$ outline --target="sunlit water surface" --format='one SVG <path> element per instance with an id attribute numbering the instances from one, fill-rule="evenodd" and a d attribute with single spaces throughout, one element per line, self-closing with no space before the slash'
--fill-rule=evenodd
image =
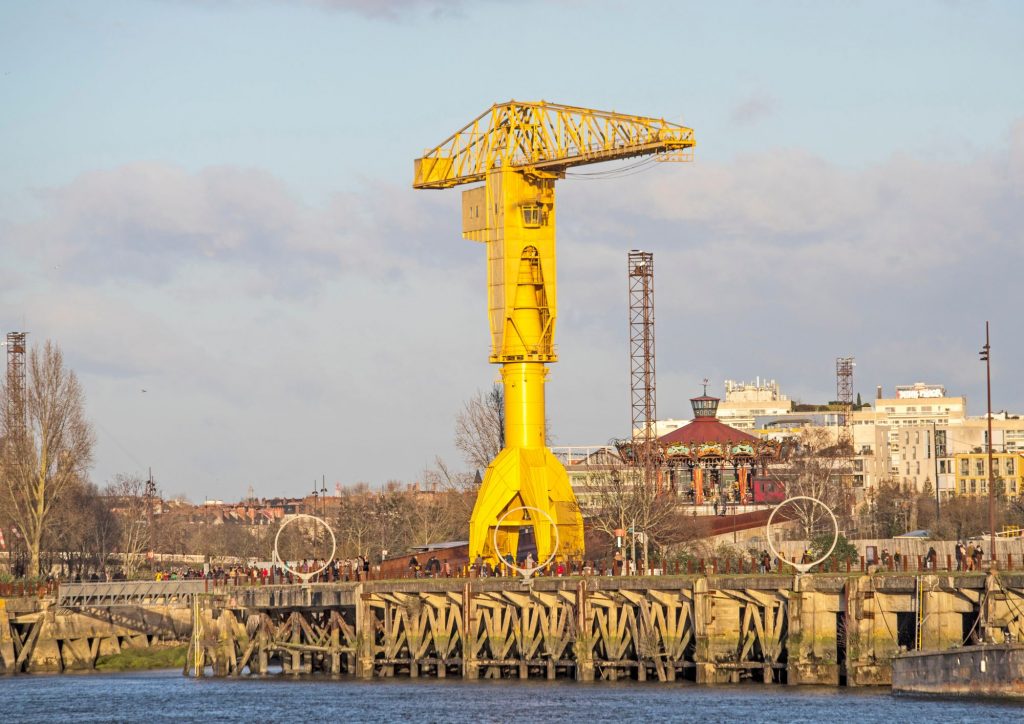
<path id="1" fill-rule="evenodd" d="M 486 722 L 519 721 L 636 722 L 645 721 L 756 722 L 913 722 L 1024 721 L 1024 702 L 892 696 L 888 689 L 860 689 L 750 685 L 707 687 L 684 683 L 605 683 L 432 680 L 403 680 L 371 681 L 272 678 L 228 680 L 184 678 L 177 670 L 139 673 L 0 677 L 0 700 L 5 721 L 32 722 L 142 721 L 185 720 L 207 722 L 219 721 Z"/>

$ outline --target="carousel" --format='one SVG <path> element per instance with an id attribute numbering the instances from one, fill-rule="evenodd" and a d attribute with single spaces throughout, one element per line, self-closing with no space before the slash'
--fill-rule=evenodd
<path id="1" fill-rule="evenodd" d="M 768 477 L 768 465 L 780 458 L 780 445 L 774 441 L 761 439 L 720 422 L 716 416 L 720 398 L 708 396 L 705 388 L 705 394 L 691 399 L 694 418 L 690 423 L 658 438 L 659 473 L 658 478 L 660 487 L 697 505 L 712 504 L 760 504 L 777 503 L 784 499 L 784 487 L 781 482 Z M 620 453 L 625 461 L 635 459 L 632 443 L 620 444 Z"/>

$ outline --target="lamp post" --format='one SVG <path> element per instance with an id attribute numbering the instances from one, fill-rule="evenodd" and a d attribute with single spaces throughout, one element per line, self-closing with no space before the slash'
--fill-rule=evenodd
<path id="1" fill-rule="evenodd" d="M 318 500 L 319 494 L 315 479 L 312 492 L 313 501 L 312 512 L 314 516 L 318 516 Z M 314 563 L 316 559 L 318 536 L 318 526 L 314 522 L 313 529 L 313 546 L 312 550 Z"/>
<path id="2" fill-rule="evenodd" d="M 987 403 L 987 434 L 988 480 L 989 515 L 990 539 L 990 552 L 992 565 L 995 566 L 996 560 L 995 533 L 994 498 L 993 452 L 991 388 L 989 324 L 986 320 L 986 336 L 985 343 L 980 352 L 980 358 L 986 365 Z"/>
<path id="3" fill-rule="evenodd" d="M 932 421 L 932 451 L 934 467 L 935 487 L 935 524 L 932 529 L 937 529 L 939 523 L 940 513 L 939 473 L 939 466 L 938 455 L 939 451 L 936 422 Z"/>

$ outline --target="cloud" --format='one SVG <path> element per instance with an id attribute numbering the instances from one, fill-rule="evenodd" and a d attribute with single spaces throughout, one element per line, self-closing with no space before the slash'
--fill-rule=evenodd
<path id="1" fill-rule="evenodd" d="M 731 111 L 731 120 L 738 125 L 751 125 L 773 115 L 777 108 L 778 103 L 775 97 L 765 94 L 755 94 L 738 103 Z"/>
<path id="2" fill-rule="evenodd" d="M 1 322 L 13 328 L 25 311 L 33 339 L 57 338 L 87 385 L 91 413 L 119 443 L 104 443 L 96 460 L 100 479 L 122 469 L 121 447 L 158 467 L 173 490 L 231 498 L 252 483 L 261 494 L 282 493 L 297 460 L 314 460 L 344 482 L 414 477 L 439 452 L 452 459 L 451 420 L 462 401 L 495 378 L 488 362 L 483 247 L 459 239 L 459 193 L 428 194 L 376 181 L 320 205 L 306 204 L 269 172 L 223 166 L 194 172 L 162 164 L 134 164 L 88 174 L 42 194 L 40 217 L 0 220 L 7 242 L 0 252 L 11 287 L 0 287 Z M 1015 125 L 1003 148 L 966 158 L 893 156 L 884 162 L 853 169 L 835 165 L 800 150 L 775 149 L 722 163 L 658 164 L 645 174 L 604 182 L 559 182 L 559 363 L 553 366 L 547 387 L 552 432 L 560 444 L 600 444 L 629 430 L 629 378 L 626 251 L 640 247 L 655 252 L 658 408 L 664 417 L 687 417 L 687 401 L 706 375 L 720 392 L 723 379 L 777 378 L 785 393 L 814 403 L 834 395 L 834 357 L 852 355 L 858 360 L 854 389 L 870 399 L 874 387 L 925 380 L 980 401 L 984 387 L 975 357 L 985 318 L 993 322 L 994 374 L 1008 376 L 1023 352 L 1016 301 L 1024 257 L 1024 124 Z M 1022 391 L 1003 381 L 993 402 L 997 408 L 1024 409 Z"/>
<path id="3" fill-rule="evenodd" d="M 411 14 L 424 13 L 433 17 L 443 17 L 461 14 L 462 10 L 468 4 L 463 0 L 275 0 L 280 3 L 289 4 L 297 3 L 336 11 L 349 12 L 373 19 L 400 20 Z"/>
<path id="4" fill-rule="evenodd" d="M 309 7 L 329 12 L 349 13 L 370 19 L 396 22 L 419 18 L 423 16 L 436 19 L 460 16 L 470 4 L 467 0 L 261 0 L 265 3 L 272 3 L 276 5 Z M 173 0 L 208 7 L 227 7 L 233 9 L 247 9 L 252 4 L 250 0 Z M 509 0 L 488 0 L 492 2 L 509 2 Z"/>
<path id="5" fill-rule="evenodd" d="M 318 290 L 324 281 L 346 275 L 381 278 L 405 274 L 414 262 L 426 263 L 445 256 L 442 251 L 427 255 L 434 229 L 445 229 L 431 217 L 437 214 L 436 200 L 393 188 L 377 187 L 362 195 L 337 195 L 324 207 L 311 207 L 296 199 L 282 183 L 266 171 L 233 167 L 211 167 L 194 174 L 167 164 L 141 163 L 85 174 L 64 187 L 42 191 L 39 196 L 44 212 L 40 218 L 6 222 L 9 237 L 24 256 L 45 264 L 66 281 L 90 286 L 120 281 L 158 285 L 180 284 L 195 264 L 246 274 L 250 292 L 279 297 L 302 296 Z"/>
<path id="6" fill-rule="evenodd" d="M 1018 154 L 1024 127 L 1013 128 L 1006 147 L 965 160 L 898 155 L 859 170 L 838 166 L 799 150 L 774 150 L 720 163 L 654 166 L 650 172 L 616 181 L 560 186 L 560 346 L 566 357 L 581 345 L 591 350 L 573 385 L 581 391 L 611 384 L 627 390 L 625 253 L 630 247 L 654 251 L 660 415 L 688 415 L 685 401 L 705 374 L 721 385 L 723 378 L 777 377 L 785 389 L 824 400 L 834 393 L 834 357 L 852 354 L 859 358 L 857 387 L 867 395 L 876 384 L 893 385 L 924 379 L 947 383 L 953 393 L 977 396 L 978 386 L 959 386 L 974 371 L 974 349 L 984 318 L 997 320 L 1006 361 L 1024 354 L 1012 308 L 1024 259 L 1019 229 L 1024 228 L 1024 155 Z M 562 439 L 594 441 L 577 420 L 601 418 L 599 410 L 574 410 L 559 426 Z M 998 407 L 1024 408 L 1022 392 L 1010 386 Z"/>

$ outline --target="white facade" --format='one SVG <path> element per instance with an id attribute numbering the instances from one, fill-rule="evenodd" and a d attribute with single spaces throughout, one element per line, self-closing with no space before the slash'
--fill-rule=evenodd
<path id="1" fill-rule="evenodd" d="M 741 430 L 752 430 L 755 426 L 755 417 L 784 415 L 792 411 L 792 401 L 780 392 L 778 383 L 774 380 L 762 380 L 758 378 L 752 383 L 725 380 L 725 399 L 720 402 L 717 411 L 717 418 L 724 423 Z"/>

